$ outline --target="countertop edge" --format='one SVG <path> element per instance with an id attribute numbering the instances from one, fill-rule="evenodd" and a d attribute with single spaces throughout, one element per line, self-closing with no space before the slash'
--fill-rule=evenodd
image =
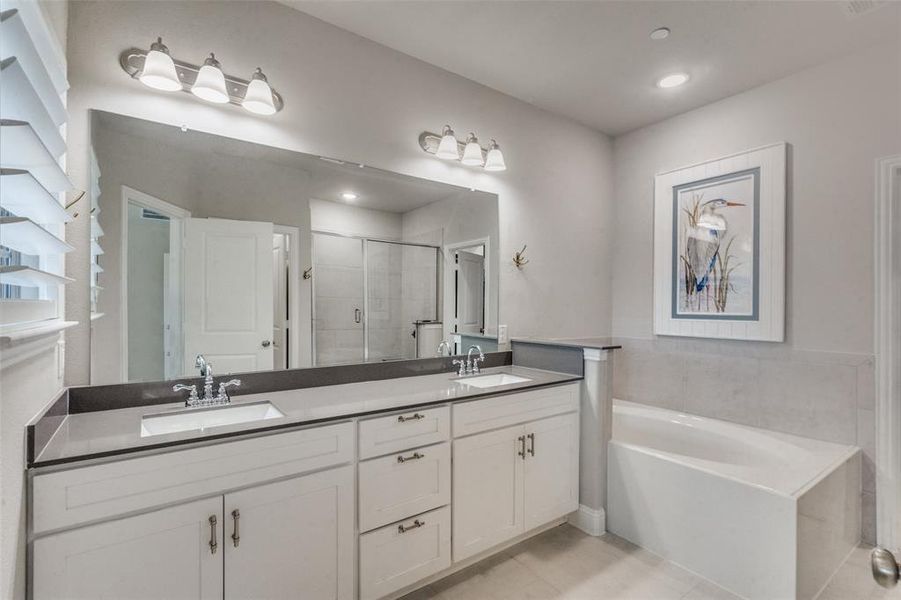
<path id="1" fill-rule="evenodd" d="M 86 465 L 78 464 L 132 455 L 138 457 L 156 454 L 177 448 L 185 449 L 223 442 L 228 439 L 252 438 L 279 431 L 297 430 L 347 421 L 354 419 L 424 407 L 465 402 L 529 391 L 567 384 L 583 380 L 583 375 L 559 373 L 561 379 L 529 385 L 525 384 L 512 389 L 498 390 L 487 390 L 457 398 L 428 401 L 395 406 L 374 410 L 356 412 L 329 417 L 263 426 L 211 435 L 207 435 L 201 438 L 188 438 L 181 440 L 171 440 L 155 444 L 110 450 L 55 459 L 41 460 L 39 456 L 26 464 L 27 469 L 35 471 L 68 465 L 75 469 Z"/>

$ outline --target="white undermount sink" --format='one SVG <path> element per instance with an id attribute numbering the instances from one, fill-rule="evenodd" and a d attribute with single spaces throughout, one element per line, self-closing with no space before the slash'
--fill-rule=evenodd
<path id="1" fill-rule="evenodd" d="M 459 383 L 479 388 L 489 388 L 513 384 L 529 382 L 531 380 L 527 378 L 505 373 L 494 374 L 458 379 Z"/>
<path id="2" fill-rule="evenodd" d="M 179 412 L 147 415 L 142 418 L 141 425 L 141 437 L 145 437 L 186 431 L 199 430 L 216 427 L 284 417 L 284 414 L 269 402 L 252 403 L 205 408 L 187 409 Z"/>

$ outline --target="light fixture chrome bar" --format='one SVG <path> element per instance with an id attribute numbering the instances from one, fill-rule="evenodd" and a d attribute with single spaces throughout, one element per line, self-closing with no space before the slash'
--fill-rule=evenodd
<path id="1" fill-rule="evenodd" d="M 132 48 L 121 52 L 119 61 L 122 68 L 130 77 L 137 80 L 143 69 L 148 51 L 136 48 Z M 241 107 L 250 81 L 225 74 L 226 87 L 229 97 L 229 103 Z M 191 89 L 197 77 L 200 66 L 173 59 L 178 76 L 182 86 L 182 92 L 191 93 Z M 272 89 L 273 102 L 277 112 L 284 108 L 284 100 L 276 90 Z"/>
<path id="2" fill-rule="evenodd" d="M 426 152 L 430 154 L 435 155 L 442 138 L 441 134 L 425 131 L 420 134 L 419 139 L 420 147 Z M 466 143 L 457 139 L 457 143 L 459 151 L 460 159 L 456 159 L 459 163 L 461 160 L 465 149 Z M 482 154 L 483 164 L 486 158 L 488 150 L 484 147 L 480 146 Z"/>

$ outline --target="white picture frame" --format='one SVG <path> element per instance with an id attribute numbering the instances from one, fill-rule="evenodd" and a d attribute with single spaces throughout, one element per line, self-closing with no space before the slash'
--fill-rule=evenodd
<path id="1" fill-rule="evenodd" d="M 785 283 L 786 143 L 781 142 L 655 175 L 654 242 L 654 331 L 655 335 L 779 342 L 784 341 Z"/>

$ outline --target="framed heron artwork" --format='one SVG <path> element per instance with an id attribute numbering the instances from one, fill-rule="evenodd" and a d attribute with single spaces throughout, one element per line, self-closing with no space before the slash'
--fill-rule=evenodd
<path id="1" fill-rule="evenodd" d="M 656 334 L 664 335 L 782 342 L 784 338 L 786 144 L 780 143 L 660 174 L 655 177 L 654 321 Z"/>

